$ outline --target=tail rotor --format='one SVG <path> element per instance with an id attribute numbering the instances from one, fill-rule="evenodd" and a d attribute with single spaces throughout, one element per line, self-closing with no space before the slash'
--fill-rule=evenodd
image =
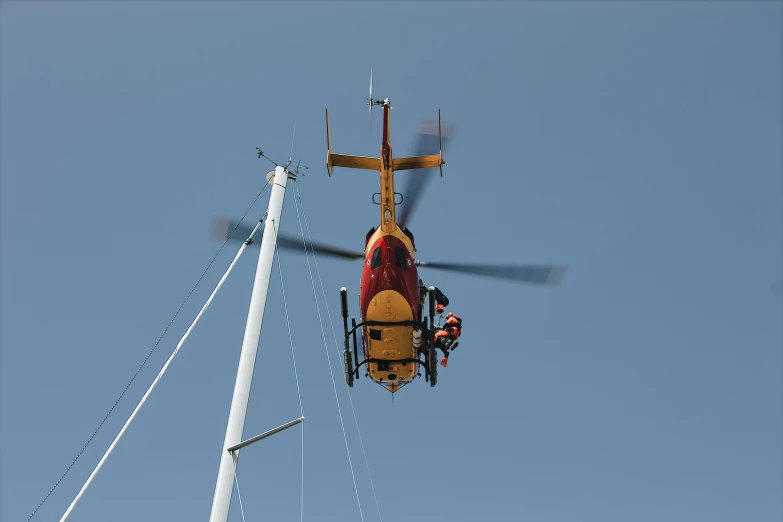
<path id="1" fill-rule="evenodd" d="M 442 167 L 443 163 L 443 145 L 442 138 L 441 125 L 440 108 L 438 108 L 438 133 L 439 143 L 440 165 L 439 164 L 440 172 L 440 177 L 443 177 L 443 171 Z"/>
<path id="2" fill-rule="evenodd" d="M 372 90 L 372 70 L 371 68 L 370 77 L 369 91 L 368 104 L 369 108 L 368 108 L 370 128 L 370 134 L 372 134 L 372 109 L 373 105 Z"/>

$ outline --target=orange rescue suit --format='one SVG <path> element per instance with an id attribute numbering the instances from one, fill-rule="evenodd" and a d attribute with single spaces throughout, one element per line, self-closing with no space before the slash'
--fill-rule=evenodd
<path id="1" fill-rule="evenodd" d="M 447 319 L 442 330 L 437 332 L 435 335 L 435 342 L 436 346 L 441 339 L 449 339 L 454 340 L 458 339 L 461 333 L 462 319 L 452 313 Z"/>

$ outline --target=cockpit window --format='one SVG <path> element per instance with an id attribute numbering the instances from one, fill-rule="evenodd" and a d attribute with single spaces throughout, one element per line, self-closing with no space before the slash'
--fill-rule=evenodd
<path id="1" fill-rule="evenodd" d="M 375 249 L 373 253 L 372 258 L 371 270 L 373 270 L 381 266 L 381 248 L 380 246 Z"/>
<path id="2" fill-rule="evenodd" d="M 400 246 L 396 247 L 396 265 L 404 270 L 406 269 L 406 260 L 404 251 Z"/>
<path id="3" fill-rule="evenodd" d="M 366 235 L 365 244 L 365 249 L 367 245 L 371 237 L 376 230 L 376 227 L 372 227 Z"/>

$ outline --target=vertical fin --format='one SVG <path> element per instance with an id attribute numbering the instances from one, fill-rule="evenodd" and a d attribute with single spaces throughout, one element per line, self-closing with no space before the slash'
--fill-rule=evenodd
<path id="1" fill-rule="evenodd" d="M 326 122 L 327 144 L 327 159 L 326 163 L 329 176 L 331 177 L 333 173 L 333 166 L 331 156 L 331 146 L 330 129 L 328 111 L 328 107 L 326 110 Z"/>

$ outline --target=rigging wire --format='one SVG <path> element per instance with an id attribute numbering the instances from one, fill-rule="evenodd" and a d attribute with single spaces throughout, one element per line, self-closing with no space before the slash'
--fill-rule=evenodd
<path id="1" fill-rule="evenodd" d="M 279 249 L 276 249 L 276 253 L 283 297 L 284 308 L 285 313 L 294 371 L 300 409 L 300 416 L 304 417 L 299 381 L 295 358 L 288 310 L 282 271 L 282 266 L 280 260 Z M 301 430 L 301 485 L 300 508 L 300 522 L 303 521 L 304 497 L 304 424 L 302 424 Z M 273 219 L 271 222 L 274 229 L 276 239 L 278 232 Z"/>
<path id="2" fill-rule="evenodd" d="M 329 365 L 331 378 L 338 411 L 339 418 L 344 438 L 352 478 L 361 520 L 364 522 L 364 519 L 353 466 L 341 409 L 337 392 L 333 369 L 326 339 L 321 312 L 314 280 L 309 258 L 309 253 L 307 249 L 302 222 L 299 212 L 299 204 L 295 197 L 295 205 L 302 235 L 302 239 L 314 296 L 327 359 Z M 296 180 L 293 186 L 298 187 Z M 315 254 L 313 250 L 313 257 L 315 261 Z"/>
<path id="3" fill-rule="evenodd" d="M 29 522 L 50 496 L 69 472 L 99 431 L 139 374 L 177 317 L 184 306 L 200 283 L 207 272 L 230 239 L 233 233 L 248 214 L 268 185 L 269 184 L 265 184 L 243 216 L 231 231 L 227 235 L 226 239 L 219 248 L 177 310 L 167 326 L 121 393 L 87 441 L 70 464 L 55 483 L 44 498 L 27 518 L 26 522 Z"/>
<path id="4" fill-rule="evenodd" d="M 348 396 L 356 427 L 371 486 L 380 521 L 382 522 L 381 514 L 370 470 L 369 465 L 359 427 L 358 421 L 350 392 L 349 391 Z M 330 311 L 326 297 L 320 272 L 314 250 L 313 251 L 313 256 L 317 271 L 324 301 L 326 304 L 326 308 L 331 328 L 336 349 L 339 354 L 339 346 L 334 328 L 334 323 L 332 320 Z M 312 240 L 307 222 L 303 204 L 301 200 L 301 193 L 297 183 L 295 185 L 296 195 L 302 207 L 302 214 L 310 243 L 312 244 Z"/>
<path id="5" fill-rule="evenodd" d="M 232 459 L 234 466 L 234 477 L 237 490 L 238 499 L 243 522 L 246 522 L 242 503 L 241 498 L 240 490 L 236 471 L 237 467 L 237 458 L 236 454 L 232 454 Z"/>
<path id="6" fill-rule="evenodd" d="M 206 311 L 214 298 L 226 280 L 241 256 L 256 234 L 263 220 L 261 220 L 255 227 L 249 238 L 242 244 L 234 259 L 197 315 L 156 377 L 123 426 L 70 505 L 60 520 L 62 522 L 66 520 L 110 455 L 156 386 L 200 319 Z"/>

